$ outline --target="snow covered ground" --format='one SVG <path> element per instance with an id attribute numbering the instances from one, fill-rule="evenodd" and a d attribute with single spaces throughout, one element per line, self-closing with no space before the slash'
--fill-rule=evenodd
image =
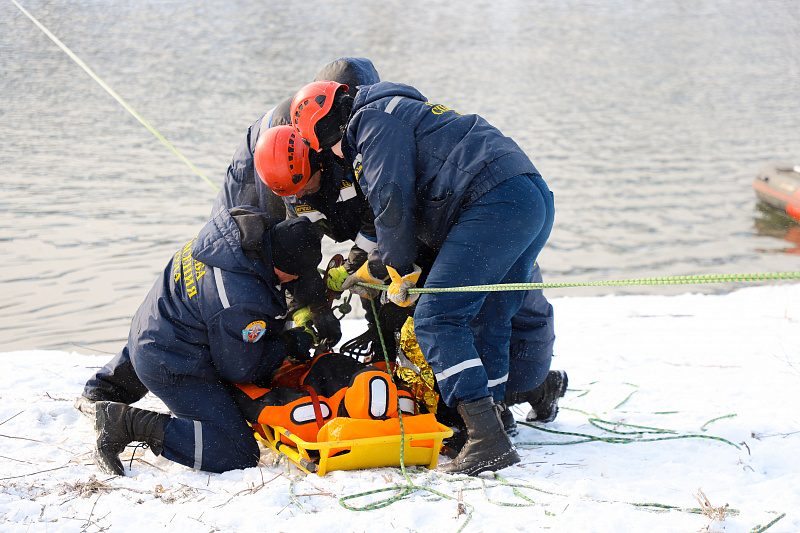
<path id="1" fill-rule="evenodd" d="M 557 420 L 539 429 L 523 426 L 516 439 L 523 462 L 498 473 L 500 477 L 458 478 L 415 467 L 408 469 L 408 478 L 418 490 L 407 489 L 403 498 L 374 510 L 353 511 L 340 504 L 359 507 L 391 497 L 392 491 L 342 500 L 371 490 L 409 486 L 400 469 L 388 468 L 352 472 L 334 471 L 325 476 L 307 475 L 264 451 L 261 467 L 217 475 L 194 471 L 138 450 L 126 478 L 102 475 L 91 461 L 93 427 L 71 406 L 89 375 L 109 358 L 50 351 L 0 353 L 0 530 L 5 532 L 260 531 L 319 533 L 337 531 L 517 531 L 784 532 L 800 532 L 800 416 L 797 405 L 800 386 L 800 283 L 741 289 L 725 295 L 562 297 L 549 293 L 556 311 L 557 353 L 553 367 L 567 370 L 571 383 Z M 346 320 L 345 339 L 359 333 L 365 325 L 361 320 Z M 164 408 L 150 395 L 141 402 L 145 407 Z M 525 411 L 519 408 L 517 420 L 524 420 Z"/>

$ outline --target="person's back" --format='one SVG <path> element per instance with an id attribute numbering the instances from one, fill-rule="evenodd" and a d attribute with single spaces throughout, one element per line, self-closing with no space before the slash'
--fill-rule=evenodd
<path id="1" fill-rule="evenodd" d="M 363 190 L 376 214 L 376 226 L 387 235 L 381 250 L 385 264 L 406 272 L 414 258 L 417 239 L 435 249 L 440 248 L 461 206 L 479 196 L 505 179 L 524 173 L 538 174 L 537 170 L 517 144 L 478 115 L 462 114 L 445 106 L 429 103 L 419 91 L 407 85 L 387 82 L 382 82 L 359 90 L 355 98 L 347 128 L 347 142 L 342 143 L 343 151 L 351 148 L 356 152 L 343 154 L 350 161 L 360 160 L 356 170 Z M 391 135 L 371 135 L 372 131 L 392 131 Z M 387 201 L 390 190 L 395 201 Z"/>

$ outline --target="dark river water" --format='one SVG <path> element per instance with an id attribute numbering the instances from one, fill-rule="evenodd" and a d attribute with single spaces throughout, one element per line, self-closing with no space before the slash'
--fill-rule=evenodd
<path id="1" fill-rule="evenodd" d="M 383 79 L 415 85 L 430 100 L 464 112 L 479 113 L 525 148 L 556 195 L 555 229 L 539 260 L 546 281 L 594 281 L 657 276 L 798 271 L 800 232 L 788 220 L 758 207 L 751 185 L 758 169 L 772 160 L 800 162 L 800 8 L 798 0 L 605 0 L 601 1 L 543 0 L 356 2 L 325 1 L 267 2 L 191 0 L 77 0 L 69 2 L 17 0 L 217 186 L 250 123 L 311 79 L 324 64 L 343 56 L 370 57 Z M 12 1 L 0 2 L 0 352 L 28 349 L 56 349 L 112 353 L 124 344 L 131 316 L 174 251 L 198 231 L 208 216 L 216 193 L 48 38 Z M 674 288 L 548 289 L 548 297 L 618 293 L 731 290 L 732 286 L 683 286 Z M 325 256 L 348 248 L 325 240 Z"/>

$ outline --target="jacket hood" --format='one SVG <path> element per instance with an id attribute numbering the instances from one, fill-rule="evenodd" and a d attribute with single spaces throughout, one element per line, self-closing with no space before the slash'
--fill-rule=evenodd
<path id="1" fill-rule="evenodd" d="M 290 110 L 293 97 L 289 97 L 285 99 L 268 113 L 266 118 L 261 120 L 268 120 L 268 127 L 274 127 L 284 125 L 291 125 Z"/>
<path id="2" fill-rule="evenodd" d="M 415 88 L 401 83 L 385 82 L 380 82 L 369 86 L 361 88 L 356 95 L 353 107 L 354 110 L 369 104 L 382 98 L 397 96 L 413 98 L 424 102 L 428 100 Z"/>
<path id="3" fill-rule="evenodd" d="M 378 73 L 370 59 L 362 58 L 354 58 L 346 57 L 335 60 L 322 68 L 313 81 L 333 81 L 347 85 L 349 90 L 348 94 L 355 94 L 357 87 L 364 85 L 371 85 L 380 82 Z M 294 94 L 284 100 L 269 112 L 264 120 L 267 120 L 267 127 L 273 127 L 281 125 L 291 125 L 290 109 Z"/>
<path id="4" fill-rule="evenodd" d="M 371 85 L 380 82 L 380 78 L 371 60 L 364 58 L 358 58 L 346 57 L 335 60 L 324 67 L 317 75 L 313 81 L 333 81 L 347 85 L 349 90 L 348 94 L 354 94 L 358 86 Z"/>
<path id="5" fill-rule="evenodd" d="M 201 229 L 192 248 L 192 256 L 197 260 L 209 266 L 233 272 L 246 272 L 255 274 L 262 278 L 269 279 L 268 273 L 271 269 L 260 261 L 252 260 L 247 258 L 242 248 L 240 232 L 235 222 L 227 209 L 223 209 Z M 253 213 L 262 214 L 259 210 L 252 209 Z M 268 246 L 268 241 L 264 244 Z"/>

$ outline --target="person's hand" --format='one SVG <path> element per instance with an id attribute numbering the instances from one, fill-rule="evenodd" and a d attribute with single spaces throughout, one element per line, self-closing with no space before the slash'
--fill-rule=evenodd
<path id="1" fill-rule="evenodd" d="M 401 307 L 406 307 L 414 304 L 419 297 L 419 294 L 409 294 L 408 289 L 416 288 L 416 284 L 421 274 L 421 269 L 418 265 L 413 265 L 414 269 L 411 273 L 404 275 L 400 275 L 393 267 L 387 267 L 392 282 L 387 290 L 387 297 L 393 303 Z"/>
<path id="2" fill-rule="evenodd" d="M 369 270 L 369 261 L 365 261 L 362 265 L 356 272 L 348 277 L 341 285 L 342 290 L 349 290 L 353 293 L 359 296 L 369 298 L 373 298 L 381 292 L 377 289 L 369 288 L 358 285 L 359 282 L 374 284 L 383 284 L 387 278 L 379 279 L 379 276 Z"/>
<path id="3" fill-rule="evenodd" d="M 308 306 L 294 312 L 292 316 L 295 326 L 303 328 L 308 333 L 314 337 L 314 341 L 317 342 L 317 334 L 313 327 L 313 318 L 312 313 Z"/>
<path id="4" fill-rule="evenodd" d="M 341 338 L 341 326 L 339 321 L 334 315 L 332 310 L 328 307 L 324 307 L 311 313 L 314 327 L 317 334 L 316 344 L 324 345 L 328 348 L 332 348 L 338 343 Z"/>
<path id="5" fill-rule="evenodd" d="M 327 278 L 326 283 L 328 288 L 339 293 L 343 291 L 342 285 L 349 276 L 349 274 L 344 266 L 338 266 L 327 271 Z"/>
<path id="6" fill-rule="evenodd" d="M 287 346 L 287 354 L 285 359 L 292 364 L 301 364 L 311 360 L 310 350 L 314 342 L 314 337 L 301 327 L 297 327 L 284 331 L 281 335 Z"/>

